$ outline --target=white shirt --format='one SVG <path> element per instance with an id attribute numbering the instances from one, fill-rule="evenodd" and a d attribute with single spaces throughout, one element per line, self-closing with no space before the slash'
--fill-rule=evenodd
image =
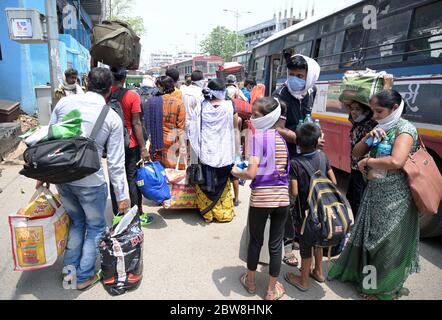
<path id="1" fill-rule="evenodd" d="M 107 151 L 107 158 L 109 177 L 114 187 L 117 201 L 122 201 L 126 199 L 126 183 L 125 154 L 123 132 L 123 124 L 121 119 L 114 110 L 110 110 L 96 138 L 97 148 L 100 159 L 106 146 Z M 80 110 L 82 120 L 83 136 L 90 136 L 94 126 L 103 108 L 106 104 L 104 97 L 94 92 L 87 92 L 86 94 L 78 95 L 74 95 L 61 99 L 55 108 L 52 114 L 50 124 L 51 125 L 61 122 L 64 116 L 76 109 Z M 68 184 L 79 187 L 97 187 L 106 183 L 103 167 L 98 172 L 83 179 Z"/>

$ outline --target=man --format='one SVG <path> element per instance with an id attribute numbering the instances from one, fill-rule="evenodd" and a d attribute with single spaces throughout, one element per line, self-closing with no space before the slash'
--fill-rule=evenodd
<path id="1" fill-rule="evenodd" d="M 114 83 L 112 87 L 112 97 L 122 96 L 120 102 L 123 110 L 124 118 L 124 124 L 127 129 L 130 136 L 130 144 L 125 153 L 125 165 L 131 203 L 131 207 L 138 205 L 141 223 L 144 227 L 151 222 L 146 214 L 143 213 L 142 204 L 142 195 L 136 183 L 136 176 L 138 167 L 137 164 L 140 160 L 146 161 L 150 160 L 144 136 L 142 121 L 141 100 L 140 96 L 135 91 L 124 89 L 124 85 L 127 77 L 127 70 L 112 68 L 112 72 L 114 77 Z M 118 223 L 122 217 L 117 205 L 115 195 L 111 186 L 111 195 L 113 210 L 115 217 L 114 223 Z"/>
<path id="2" fill-rule="evenodd" d="M 55 96 L 56 100 L 54 102 L 54 106 L 63 98 L 71 95 L 80 94 L 84 94 L 84 91 L 81 86 L 77 83 L 78 79 L 78 71 L 74 69 L 67 69 L 64 74 L 63 81 L 63 82 L 55 92 Z"/>
<path id="3" fill-rule="evenodd" d="M 71 282 L 76 275 L 78 290 L 85 290 L 100 281 L 100 275 L 95 273 L 96 262 L 98 250 L 98 242 L 106 227 L 105 214 L 108 195 L 108 189 L 103 169 L 102 167 L 98 172 L 81 180 L 56 186 L 61 198 L 63 205 L 71 219 L 70 232 L 64 259 L 65 270 L 75 270 L 74 274 L 64 273 L 64 281 Z M 69 113 L 75 109 L 79 109 L 83 121 L 84 135 L 89 136 L 108 98 L 111 94 L 112 75 L 109 70 L 102 68 L 95 68 L 89 74 L 88 93 L 81 95 L 74 95 L 64 98 L 58 103 L 53 112 L 50 123 L 51 125 L 59 123 Z M 126 197 L 124 157 L 123 126 L 120 118 L 112 109 L 107 116 L 96 139 L 98 152 L 101 157 L 105 148 L 107 149 L 107 161 L 110 180 L 116 193 L 116 202 L 119 211 L 124 212 L 129 208 L 129 203 Z M 43 182 L 37 182 L 37 188 L 43 186 Z"/>
<path id="4" fill-rule="evenodd" d="M 185 86 L 189 87 L 192 83 L 191 74 L 186 74 L 185 77 Z"/>
<path id="5" fill-rule="evenodd" d="M 251 93 L 253 89 L 256 85 L 256 81 L 252 79 L 248 79 L 244 82 L 244 86 L 241 90 L 244 95 L 247 99 L 247 102 L 251 103 Z"/>
<path id="6" fill-rule="evenodd" d="M 172 93 L 172 96 L 178 99 L 182 99 L 182 92 L 180 89 L 179 81 L 180 77 L 180 73 L 179 73 L 178 69 L 174 68 L 170 68 L 166 70 L 166 76 L 167 76 L 173 79 L 173 82 L 174 80 L 176 90 Z"/>
<path id="7" fill-rule="evenodd" d="M 228 75 L 226 79 L 227 85 L 227 94 L 229 98 L 233 100 L 235 99 L 239 99 L 247 102 L 248 101 L 241 90 L 238 87 L 237 79 L 235 75 Z"/>
<path id="8" fill-rule="evenodd" d="M 319 78 L 321 69 L 318 63 L 314 60 L 306 56 L 300 55 L 291 55 L 291 53 L 286 52 L 284 56 L 287 63 L 287 69 L 288 79 L 285 85 L 280 89 L 275 92 L 274 97 L 285 103 L 287 107 L 287 114 L 282 116 L 280 122 L 280 127 L 278 131 L 286 141 L 289 149 L 290 159 L 293 159 L 299 155 L 296 143 L 296 130 L 300 120 L 304 120 L 309 113 L 311 115 L 317 91 L 315 85 Z M 289 218 L 287 220 L 285 236 L 285 255 L 284 262 L 290 266 L 298 266 L 299 262 L 293 252 L 295 235 L 293 216 L 297 204 L 296 199 L 292 198 Z M 319 148 L 323 148 L 325 141 L 319 138 Z"/>

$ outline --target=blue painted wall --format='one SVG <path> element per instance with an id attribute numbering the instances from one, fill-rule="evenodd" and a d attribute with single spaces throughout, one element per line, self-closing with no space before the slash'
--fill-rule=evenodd
<path id="1" fill-rule="evenodd" d="M 9 40 L 6 16 L 4 9 L 8 7 L 19 7 L 36 9 L 45 14 L 44 1 L 40 0 L 2 0 L 0 3 L 0 44 L 3 58 L 0 62 L 0 99 L 16 101 L 20 101 L 22 110 L 30 114 L 35 114 L 37 110 L 35 92 L 35 87 L 46 84 L 50 82 L 50 77 L 48 59 L 48 50 L 46 44 L 35 44 L 29 45 L 19 44 L 13 41 Z M 60 69 L 59 82 L 62 78 L 62 72 L 68 68 L 76 68 L 80 73 L 88 73 L 90 64 L 90 56 L 88 50 L 69 34 L 62 34 L 59 39 L 60 65 Z"/>

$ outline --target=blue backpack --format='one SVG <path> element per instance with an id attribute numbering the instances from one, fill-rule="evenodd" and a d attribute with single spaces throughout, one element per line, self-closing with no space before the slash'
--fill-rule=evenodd
<path id="1" fill-rule="evenodd" d="M 171 192 L 168 184 L 164 167 L 158 162 L 146 162 L 138 169 L 137 173 L 137 177 L 136 181 L 137 185 L 144 197 L 161 205 L 164 201 L 171 199 Z"/>

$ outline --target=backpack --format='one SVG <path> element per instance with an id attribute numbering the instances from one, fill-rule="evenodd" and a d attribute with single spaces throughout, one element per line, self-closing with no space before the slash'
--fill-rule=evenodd
<path id="1" fill-rule="evenodd" d="M 92 46 L 90 52 L 94 60 L 102 62 L 107 65 L 117 68 L 125 68 L 129 70 L 136 70 L 139 68 L 141 52 L 141 48 L 140 39 L 137 35 L 127 23 L 119 21 L 105 21 L 93 27 L 92 38 Z"/>
<path id="2" fill-rule="evenodd" d="M 122 121 L 123 125 L 124 142 L 124 146 L 126 150 L 129 148 L 130 144 L 130 135 L 128 130 L 126 126 L 123 108 L 122 105 L 122 101 L 125 95 L 129 90 L 124 88 L 119 89 L 113 93 L 108 104 L 111 108 L 113 110 L 118 114 Z"/>
<path id="3" fill-rule="evenodd" d="M 311 179 L 307 204 L 308 207 L 305 213 L 301 234 L 304 238 L 305 243 L 315 247 L 332 248 L 340 245 L 345 238 L 352 222 L 349 216 L 349 211 L 347 206 L 343 197 L 337 188 L 326 176 L 326 156 L 320 151 L 320 165 L 319 170 L 315 170 L 309 161 L 301 158 L 297 160 L 307 172 Z"/>
<path id="4" fill-rule="evenodd" d="M 68 183 L 80 180 L 95 173 L 101 169 L 101 161 L 98 152 L 97 144 L 95 140 L 110 110 L 109 106 L 105 106 L 99 116 L 89 137 L 77 136 L 69 139 L 57 140 L 53 140 L 52 127 L 49 130 L 49 141 L 39 143 L 27 149 L 23 156 L 25 163 L 24 167 L 20 174 L 29 178 L 53 184 L 61 184 Z"/>

